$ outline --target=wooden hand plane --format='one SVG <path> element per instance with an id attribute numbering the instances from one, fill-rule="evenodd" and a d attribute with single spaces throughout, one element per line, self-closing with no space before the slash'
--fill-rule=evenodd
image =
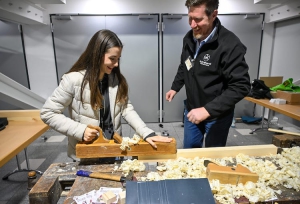
<path id="1" fill-rule="evenodd" d="M 241 183 L 245 184 L 247 181 L 251 181 L 255 183 L 258 181 L 259 177 L 256 173 L 252 173 L 249 169 L 239 164 L 235 167 L 225 166 L 220 166 L 214 163 L 208 163 L 206 171 L 206 175 L 209 180 L 217 179 L 223 184 L 227 184 L 238 185 L 236 184 Z"/>
<path id="2" fill-rule="evenodd" d="M 152 147 L 147 141 L 141 140 L 135 145 L 130 145 L 130 149 L 126 148 L 124 151 L 120 148 L 122 143 L 122 138 L 119 134 L 115 132 L 112 140 L 107 140 L 109 139 L 104 138 L 101 128 L 99 127 L 89 125 L 88 127 L 98 130 L 100 136 L 90 143 L 84 142 L 79 142 L 76 146 L 76 157 L 81 158 L 96 158 L 107 157 L 130 156 L 141 156 L 148 155 L 171 154 L 176 154 L 177 152 L 176 141 L 173 137 L 171 143 L 155 142 L 157 148 Z"/>

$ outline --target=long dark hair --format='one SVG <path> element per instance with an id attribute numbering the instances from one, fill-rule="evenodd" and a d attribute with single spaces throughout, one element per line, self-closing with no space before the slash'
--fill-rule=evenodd
<path id="1" fill-rule="evenodd" d="M 101 108 L 103 96 L 102 96 L 98 85 L 101 65 L 103 62 L 105 53 L 112 47 L 118 47 L 123 48 L 123 44 L 115 33 L 109 30 L 101 30 L 96 32 L 90 40 L 86 49 L 72 67 L 67 73 L 73 72 L 77 72 L 82 70 L 86 70 L 81 86 L 81 100 L 83 103 L 83 90 L 87 83 L 89 83 L 90 89 L 90 103 L 93 109 Z M 116 102 L 120 102 L 126 105 L 128 101 L 128 85 L 125 78 L 120 71 L 120 63 L 118 63 L 118 67 L 116 67 L 111 71 L 117 75 L 119 83 L 118 91 L 116 99 Z"/>

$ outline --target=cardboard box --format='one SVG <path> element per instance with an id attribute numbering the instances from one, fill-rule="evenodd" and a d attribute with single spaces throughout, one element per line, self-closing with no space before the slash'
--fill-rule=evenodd
<path id="1" fill-rule="evenodd" d="M 291 104 L 293 105 L 298 104 L 296 105 L 300 104 L 300 93 L 295 92 L 281 91 L 278 90 L 277 93 L 277 98 L 285 99 L 287 102 L 287 104 Z"/>
<path id="2" fill-rule="evenodd" d="M 270 91 L 270 95 L 271 94 L 273 98 L 278 98 L 277 93 L 277 91 Z"/>
<path id="3" fill-rule="evenodd" d="M 283 82 L 283 76 L 272 76 L 270 77 L 260 77 L 260 80 L 264 81 L 265 85 L 269 87 L 270 88 L 271 88 L 280 84 Z"/>

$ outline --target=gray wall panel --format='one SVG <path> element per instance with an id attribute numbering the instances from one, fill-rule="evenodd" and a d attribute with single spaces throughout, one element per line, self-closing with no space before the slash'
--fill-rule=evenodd
<path id="1" fill-rule="evenodd" d="M 272 69 L 271 70 L 271 76 L 284 76 L 283 81 L 289 78 L 293 78 L 294 82 L 298 82 L 299 86 L 300 76 L 300 54 L 299 56 L 300 50 L 300 18 L 294 18 L 296 19 L 291 19 L 281 22 L 275 23 L 275 35 L 274 42 L 273 55 L 271 65 Z M 279 115 L 279 118 L 298 126 L 300 126 L 300 121 L 295 120 L 283 115 L 276 113 L 276 115 Z"/>
<path id="2" fill-rule="evenodd" d="M 25 58 L 23 50 L 23 46 L 22 42 L 21 33 L 18 28 L 18 24 L 16 24 L 0 20 L 0 72 L 6 76 L 19 83 L 29 89 L 29 84 L 27 70 L 25 62 Z M 0 110 L 8 110 L 21 109 L 18 107 L 0 100 Z"/>
<path id="3" fill-rule="evenodd" d="M 124 44 L 120 65 L 122 74 L 126 77 L 129 87 L 129 95 L 130 99 L 133 104 L 136 111 L 145 122 L 159 122 L 159 117 L 158 112 L 159 108 L 158 104 L 159 104 L 158 97 L 159 93 L 158 68 L 158 49 L 159 51 L 158 42 L 158 31 L 156 27 L 158 20 L 158 15 L 151 15 L 151 18 L 141 18 L 137 15 L 131 16 L 106 16 L 106 28 L 115 32 Z"/>
<path id="4" fill-rule="evenodd" d="M 24 55 L 22 42 L 21 35 L 18 28 L 18 24 L 11 23 L 0 20 L 0 72 L 19 83 L 28 88 L 29 86 L 28 77 L 26 68 Z"/>
<path id="5" fill-rule="evenodd" d="M 76 61 L 86 48 L 88 43 L 91 38 L 97 31 L 105 28 L 105 16 L 71 16 L 71 20 L 58 20 L 56 16 L 52 16 L 52 21 L 54 29 L 53 33 L 54 37 L 54 43 L 56 55 L 57 67 L 58 81 L 60 81 L 62 75 L 67 72 Z"/>
<path id="6" fill-rule="evenodd" d="M 164 122 L 182 121 L 184 104 L 183 106 L 183 100 L 186 99 L 186 91 L 184 86 L 175 96 L 171 103 L 165 100 L 165 95 L 171 88 L 172 83 L 177 72 L 178 67 L 180 63 L 180 54 L 181 56 L 183 38 L 187 32 L 190 28 L 188 21 L 188 17 L 185 15 L 182 16 L 182 19 L 175 18 L 171 18 L 167 15 L 163 15 L 163 22 L 164 26 L 163 37 L 163 103 L 164 117 L 163 115 Z"/>
<path id="7" fill-rule="evenodd" d="M 295 80 L 300 80 L 300 59 L 299 55 L 300 51 L 300 17 L 298 18 L 292 19 L 281 22 L 275 24 L 275 33 L 273 54 L 272 63 L 271 62 L 272 69 L 271 76 L 284 76 L 284 80 L 291 78 Z"/>

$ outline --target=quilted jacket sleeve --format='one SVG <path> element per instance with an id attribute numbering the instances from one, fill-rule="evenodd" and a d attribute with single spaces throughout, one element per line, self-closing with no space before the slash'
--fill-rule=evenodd
<path id="1" fill-rule="evenodd" d="M 52 128 L 57 131 L 67 136 L 71 136 L 76 138 L 77 140 L 81 141 L 82 137 L 87 125 L 79 123 L 63 114 L 64 109 L 71 104 L 74 99 L 75 89 L 79 85 L 75 83 L 79 80 L 74 79 L 73 75 L 79 73 L 71 73 L 63 76 L 61 81 L 58 87 L 54 91 L 51 96 L 47 99 L 44 105 L 41 110 L 41 119 Z"/>

